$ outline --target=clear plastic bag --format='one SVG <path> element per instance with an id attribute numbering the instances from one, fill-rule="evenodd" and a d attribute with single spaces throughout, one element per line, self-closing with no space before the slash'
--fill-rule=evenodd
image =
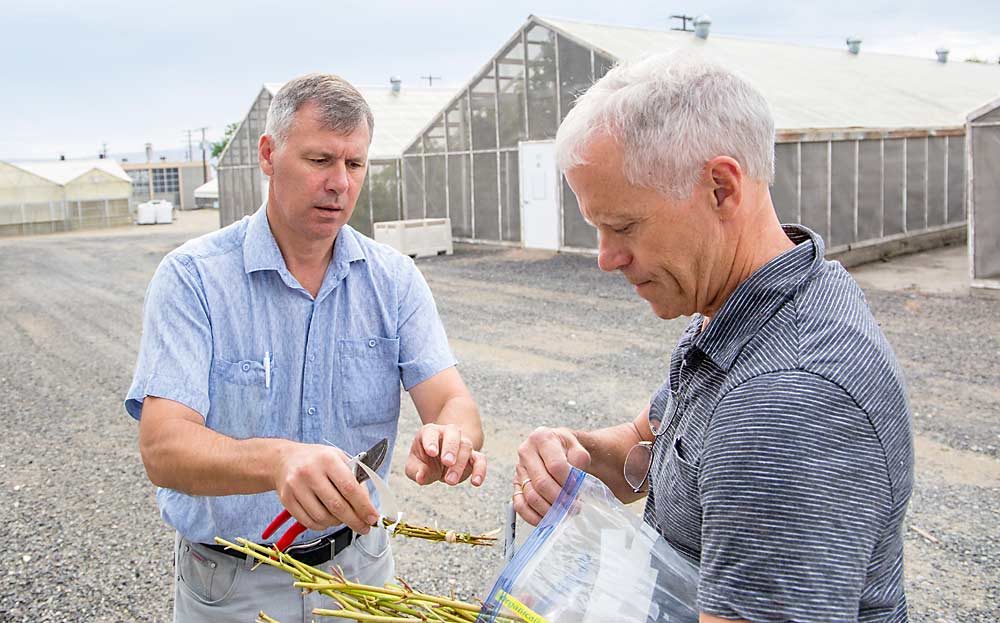
<path id="1" fill-rule="evenodd" d="M 601 481 L 574 468 L 552 508 L 500 573 L 484 604 L 476 623 L 493 623 L 499 617 L 519 618 L 529 623 L 596 623 L 601 622 L 696 623 L 699 617 L 696 605 L 698 577 L 697 567 L 679 554 L 650 526 L 631 510 L 625 507 Z"/>

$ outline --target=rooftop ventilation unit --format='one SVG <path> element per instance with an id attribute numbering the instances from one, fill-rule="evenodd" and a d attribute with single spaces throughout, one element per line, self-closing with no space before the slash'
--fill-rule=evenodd
<path id="1" fill-rule="evenodd" d="M 696 17 L 693 21 L 693 24 L 695 28 L 694 32 L 695 36 L 701 39 L 706 39 L 709 35 L 711 24 L 711 18 L 706 15 Z"/>

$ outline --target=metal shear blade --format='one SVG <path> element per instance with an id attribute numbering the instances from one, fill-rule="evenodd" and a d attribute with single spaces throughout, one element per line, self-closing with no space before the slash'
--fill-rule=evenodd
<path id="1" fill-rule="evenodd" d="M 356 455 L 350 459 L 349 464 L 355 471 L 356 479 L 360 484 L 370 477 L 357 463 L 363 463 L 375 472 L 384 461 L 388 448 L 388 438 L 383 438 L 367 450 Z M 291 545 L 299 535 L 308 530 L 305 526 L 296 520 L 282 535 L 274 545 L 279 551 L 283 551 Z M 262 534 L 262 538 L 266 540 L 270 537 L 286 522 L 291 518 L 291 514 L 286 510 L 282 510 L 266 528 Z"/>

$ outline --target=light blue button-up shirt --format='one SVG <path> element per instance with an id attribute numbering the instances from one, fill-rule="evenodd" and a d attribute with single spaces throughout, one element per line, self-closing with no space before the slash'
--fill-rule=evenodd
<path id="1" fill-rule="evenodd" d="M 143 333 L 134 378 L 125 401 L 127 413 L 139 420 L 143 398 L 150 395 L 177 401 L 202 414 L 208 428 L 237 439 L 257 437 L 283 438 L 317 444 L 329 441 L 351 455 L 366 449 L 385 436 L 394 444 L 400 405 L 400 383 L 407 389 L 456 364 L 428 286 L 411 259 L 344 226 L 336 238 L 333 257 L 315 300 L 287 269 L 262 207 L 253 215 L 222 229 L 186 243 L 164 257 L 149 285 L 144 306 Z M 161 487 L 156 494 L 163 519 L 190 541 L 212 542 L 213 537 L 259 539 L 263 528 L 283 509 L 275 492 L 217 497 L 193 496 Z M 299 540 L 310 540 L 320 535 L 308 530 Z M 389 468 L 389 456 L 378 471 L 385 477 Z"/>

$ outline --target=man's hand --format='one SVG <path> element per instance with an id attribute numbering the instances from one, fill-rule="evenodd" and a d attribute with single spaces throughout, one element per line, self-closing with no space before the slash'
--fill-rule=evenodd
<path id="1" fill-rule="evenodd" d="M 378 522 L 378 514 L 371 501 L 366 487 L 357 482 L 355 473 L 347 464 L 351 457 L 338 448 L 324 445 L 292 443 L 283 452 L 274 477 L 274 487 L 283 505 L 294 518 L 311 530 L 323 530 L 331 526 L 344 523 L 357 533 L 367 534 L 371 526 Z"/>
<path id="2" fill-rule="evenodd" d="M 425 485 L 440 481 L 454 486 L 470 478 L 473 485 L 479 487 L 486 477 L 487 461 L 484 454 L 474 449 L 473 441 L 463 433 L 461 428 L 454 424 L 437 424 L 432 423 L 423 425 L 414 438 L 405 469 L 406 476 L 418 484 Z"/>
<path id="3" fill-rule="evenodd" d="M 541 427 L 535 430 L 519 447 L 515 476 L 513 501 L 515 510 L 526 522 L 536 526 L 555 501 L 570 473 L 572 466 L 586 470 L 591 464 L 591 456 L 570 429 L 562 428 L 553 429 Z"/>

